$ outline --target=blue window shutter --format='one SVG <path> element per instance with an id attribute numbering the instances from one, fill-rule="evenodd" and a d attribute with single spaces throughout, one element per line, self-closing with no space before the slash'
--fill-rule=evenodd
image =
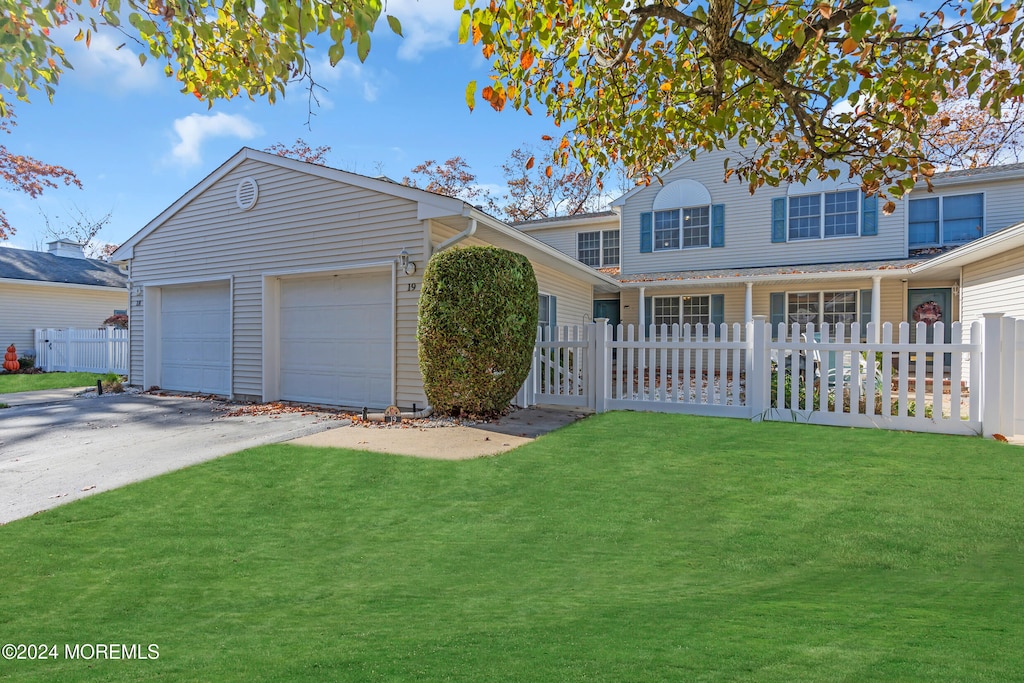
<path id="1" fill-rule="evenodd" d="M 710 321 L 715 327 L 715 336 L 719 337 L 721 333 L 721 324 L 724 323 L 724 294 L 714 294 L 710 296 Z"/>
<path id="2" fill-rule="evenodd" d="M 651 253 L 653 250 L 653 212 L 646 212 L 641 214 L 640 221 L 640 253 Z"/>
<path id="3" fill-rule="evenodd" d="M 653 320 L 653 302 L 652 297 L 644 297 L 644 307 L 645 313 L 644 330 L 648 330 Z"/>
<path id="4" fill-rule="evenodd" d="M 867 324 L 871 322 L 872 294 L 872 289 L 860 290 L 860 315 L 859 320 L 861 324 L 861 337 L 866 339 L 866 334 Z"/>
<path id="5" fill-rule="evenodd" d="M 724 227 L 725 215 L 725 204 L 715 204 L 711 206 L 711 247 L 725 247 Z"/>
<path id="6" fill-rule="evenodd" d="M 551 328 L 556 327 L 557 323 L 557 298 L 554 296 L 549 296 L 549 324 Z"/>
<path id="7" fill-rule="evenodd" d="M 787 242 L 787 201 L 786 197 L 779 197 L 772 200 L 772 242 L 776 243 Z"/>
<path id="8" fill-rule="evenodd" d="M 772 329 L 772 336 L 776 336 L 778 323 L 784 323 L 786 318 L 785 303 L 785 292 L 774 292 L 770 294 L 770 321 Z"/>
<path id="9" fill-rule="evenodd" d="M 877 195 L 864 195 L 862 198 L 862 215 L 861 236 L 873 236 L 878 234 L 878 200 Z"/>

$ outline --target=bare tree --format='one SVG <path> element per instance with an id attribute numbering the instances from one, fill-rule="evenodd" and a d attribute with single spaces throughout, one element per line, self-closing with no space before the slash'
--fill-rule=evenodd
<path id="1" fill-rule="evenodd" d="M 326 165 L 326 157 L 332 150 L 331 146 L 324 145 L 313 147 L 301 138 L 296 138 L 296 141 L 290 146 L 286 146 L 282 143 L 277 143 L 266 148 L 264 151 L 278 155 L 320 165 Z"/>
<path id="2" fill-rule="evenodd" d="M 535 150 L 526 144 L 512 151 L 502 168 L 508 187 L 508 193 L 503 196 L 499 208 L 506 217 L 515 222 L 588 213 L 599 210 L 602 204 L 602 186 L 595 177 L 569 160 L 566 166 L 550 165 L 543 168 L 535 163 L 536 155 L 549 158 L 555 153 L 554 143 L 549 141 L 545 149 Z"/>
<path id="3" fill-rule="evenodd" d="M 971 168 L 1021 161 L 1024 151 L 1024 98 L 1011 99 L 1003 104 L 1001 115 L 996 116 L 981 107 L 978 98 L 969 96 L 965 86 L 960 86 L 947 98 L 937 102 L 938 112 L 929 118 L 926 128 L 922 135 L 922 142 L 930 160 L 938 169 Z"/>
<path id="4" fill-rule="evenodd" d="M 87 257 L 109 260 L 110 256 L 117 247 L 97 239 L 98 233 L 111 221 L 113 209 L 98 218 L 94 218 L 79 206 L 75 205 L 68 209 L 68 217 L 55 216 L 52 218 L 40 209 L 40 214 L 43 218 L 46 237 L 53 240 L 66 239 L 82 244 Z"/>
<path id="5" fill-rule="evenodd" d="M 402 184 L 455 198 L 478 205 L 493 206 L 493 200 L 487 190 L 476 184 L 476 174 L 471 171 L 468 162 L 460 156 L 454 156 L 439 165 L 433 160 L 427 160 L 412 169 L 411 173 L 420 179 L 408 176 L 402 179 Z"/>

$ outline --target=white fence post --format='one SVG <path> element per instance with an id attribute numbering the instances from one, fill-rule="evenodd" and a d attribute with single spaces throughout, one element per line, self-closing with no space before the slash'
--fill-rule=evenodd
<path id="1" fill-rule="evenodd" d="M 1001 407 L 1000 412 L 1000 423 L 998 427 L 999 433 L 1005 436 L 1013 435 L 1015 430 L 1015 404 L 1015 385 L 1017 373 L 1021 370 L 1015 366 L 1016 344 L 1016 319 L 1004 316 L 1001 320 L 1000 338 L 1001 342 L 1000 375 L 1002 379 L 999 401 Z"/>
<path id="2" fill-rule="evenodd" d="M 1000 335 L 1002 324 L 1003 313 L 983 313 L 982 390 L 982 430 L 985 437 L 990 438 L 1001 429 L 1001 407 L 1000 402 L 1002 397 L 1001 382 L 1001 345 Z"/>
<path id="3" fill-rule="evenodd" d="M 610 393 L 611 384 L 610 380 L 611 362 L 611 356 L 608 342 L 610 328 L 607 318 L 599 318 L 595 320 L 593 353 L 595 372 L 593 376 L 592 389 L 594 397 L 594 408 L 597 413 L 607 412 L 607 403 Z"/>
<path id="4" fill-rule="evenodd" d="M 768 394 L 770 366 L 769 349 L 766 342 L 767 324 L 767 318 L 763 315 L 757 315 L 747 324 L 748 350 L 745 368 L 747 391 L 746 400 L 751 412 L 751 420 L 760 422 L 770 406 Z"/>

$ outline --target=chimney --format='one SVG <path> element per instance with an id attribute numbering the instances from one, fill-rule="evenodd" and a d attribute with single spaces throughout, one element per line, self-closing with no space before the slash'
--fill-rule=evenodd
<path id="1" fill-rule="evenodd" d="M 55 241 L 47 243 L 49 253 L 56 256 L 70 258 L 85 259 L 84 244 L 74 242 L 66 239 L 60 239 Z"/>

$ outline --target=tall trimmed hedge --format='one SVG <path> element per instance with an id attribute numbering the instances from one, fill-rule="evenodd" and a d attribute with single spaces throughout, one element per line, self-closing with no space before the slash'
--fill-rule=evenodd
<path id="1" fill-rule="evenodd" d="M 521 386 L 529 372 L 538 319 L 538 287 L 532 266 L 524 255 L 494 247 L 468 247 L 443 251 L 432 256 L 425 271 L 419 303 L 418 334 L 420 367 L 428 400 L 436 412 L 443 414 L 495 415 L 507 407 Z"/>

